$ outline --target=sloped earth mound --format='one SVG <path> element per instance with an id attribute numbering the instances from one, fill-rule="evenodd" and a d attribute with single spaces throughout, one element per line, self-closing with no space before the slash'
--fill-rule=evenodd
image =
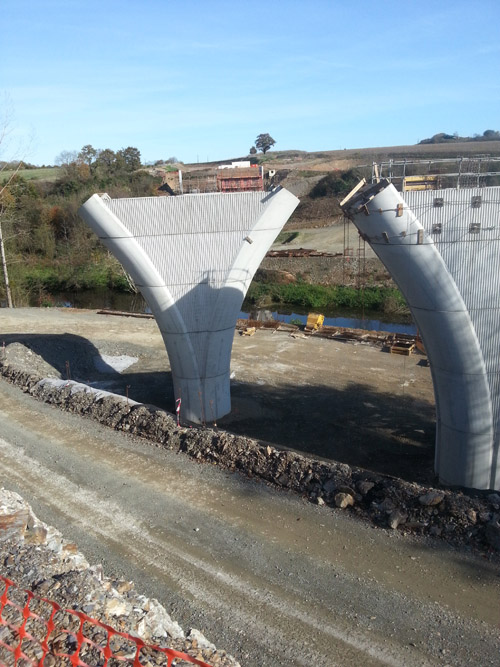
<path id="1" fill-rule="evenodd" d="M 467 494 L 459 491 L 433 488 L 332 461 L 326 462 L 307 457 L 291 451 L 281 450 L 260 441 L 209 428 L 178 428 L 174 416 L 151 405 L 133 402 L 122 396 L 105 392 L 81 383 L 26 371 L 21 363 L 14 362 L 11 354 L 0 363 L 0 375 L 37 399 L 99 422 L 117 430 L 133 434 L 175 451 L 184 452 L 201 462 L 209 462 L 225 469 L 236 470 L 249 477 L 257 477 L 274 486 L 295 492 L 315 503 L 350 512 L 381 527 L 444 539 L 451 543 L 468 545 L 485 552 L 500 551 L 500 494 L 479 492 Z"/>

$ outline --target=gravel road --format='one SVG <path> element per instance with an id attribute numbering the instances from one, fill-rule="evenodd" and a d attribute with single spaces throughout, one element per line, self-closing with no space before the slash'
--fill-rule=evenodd
<path id="1" fill-rule="evenodd" d="M 297 235 L 290 241 L 284 244 L 275 243 L 272 247 L 272 250 L 290 250 L 303 248 L 332 253 L 340 253 L 344 254 L 344 246 L 352 249 L 357 253 L 359 235 L 357 230 L 352 222 L 346 222 L 344 227 L 344 222 L 342 221 L 325 227 L 313 228 L 306 228 L 302 227 L 297 230 Z M 367 243 L 364 247 L 364 255 L 367 259 L 376 257 L 375 253 Z"/>
<path id="2" fill-rule="evenodd" d="M 375 529 L 331 508 L 314 506 L 293 495 L 192 460 L 38 402 L 5 382 L 0 380 L 0 466 L 3 486 L 23 494 L 40 518 L 60 529 L 67 539 L 75 540 L 90 562 L 102 562 L 107 575 L 135 580 L 137 589 L 158 599 L 184 627 L 197 627 L 213 642 L 231 653 L 245 665 L 273 666 L 284 665 L 497 665 L 500 653 L 499 622 L 500 579 L 496 562 L 437 542 L 405 537 L 395 532 Z M 100 324 L 95 320 L 95 327 L 116 326 L 115 342 L 144 325 L 141 321 L 118 325 Z M 33 313 L 24 322 L 24 331 L 35 333 L 45 315 Z M 156 345 L 156 335 L 141 338 L 142 345 Z"/>

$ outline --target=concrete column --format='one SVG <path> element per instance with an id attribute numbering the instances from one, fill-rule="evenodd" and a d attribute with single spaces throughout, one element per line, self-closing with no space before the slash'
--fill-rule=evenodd
<path id="1" fill-rule="evenodd" d="M 454 279 L 433 240 L 393 185 L 384 180 L 372 185 L 366 185 L 344 200 L 341 206 L 384 264 L 404 295 L 423 339 L 431 366 L 436 399 L 437 425 L 435 468 L 442 483 L 478 489 L 499 488 L 498 462 L 494 458 L 494 426 L 490 385 L 482 349 L 467 307 Z"/>
<path id="2" fill-rule="evenodd" d="M 93 195 L 80 209 L 79 213 L 130 274 L 154 314 L 165 343 L 171 366 L 176 400 L 181 398 L 181 415 L 183 419 L 199 423 L 218 419 L 230 412 L 230 360 L 236 320 L 243 300 L 254 274 L 272 243 L 300 201 L 285 189 L 277 189 L 271 192 L 216 193 L 167 197 L 112 199 L 106 195 Z"/>

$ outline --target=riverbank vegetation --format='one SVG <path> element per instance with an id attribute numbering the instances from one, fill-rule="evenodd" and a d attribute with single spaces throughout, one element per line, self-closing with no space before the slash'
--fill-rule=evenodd
<path id="1" fill-rule="evenodd" d="M 327 286 L 297 282 L 285 284 L 258 282 L 253 281 L 246 296 L 246 302 L 260 308 L 276 304 L 283 304 L 294 305 L 305 309 L 324 310 L 345 309 L 378 311 L 390 314 L 409 315 L 409 311 L 404 298 L 397 288 L 372 287 L 367 286 L 360 289 L 344 286 Z"/>

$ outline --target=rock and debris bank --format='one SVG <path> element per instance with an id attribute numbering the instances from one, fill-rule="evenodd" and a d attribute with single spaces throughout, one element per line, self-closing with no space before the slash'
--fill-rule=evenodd
<path id="1" fill-rule="evenodd" d="M 15 582 L 20 589 L 30 590 L 38 597 L 53 600 L 63 608 L 79 611 L 119 631 L 140 639 L 146 644 L 177 650 L 215 667 L 238 667 L 239 663 L 225 652 L 217 649 L 195 628 L 186 633 L 155 598 L 149 599 L 135 591 L 133 582 L 109 579 L 103 575 L 101 566 L 91 566 L 73 543 L 68 542 L 58 530 L 40 521 L 34 514 L 29 504 L 18 494 L 2 488 L 0 492 L 0 559 L 3 576 Z M 136 646 L 129 639 L 113 635 L 113 653 L 133 658 Z M 66 633 L 52 633 L 49 643 L 58 651 L 71 652 L 74 637 Z M 149 648 L 148 665 L 167 665 L 167 655 Z M 100 664 L 99 656 L 85 655 L 90 646 L 83 645 L 81 657 L 89 664 Z M 98 634 L 104 634 L 100 627 L 87 624 L 93 640 L 99 642 Z M 56 664 L 49 661 L 55 658 L 49 654 L 43 664 Z M 14 590 L 8 597 L 13 597 L 21 592 Z M 175 664 L 189 664 L 178 659 Z M 6 607 L 4 613 L 8 614 L 12 607 Z M 4 625 L 2 632 L 8 631 Z M 31 602 L 30 609 L 35 610 Z"/>
<path id="2" fill-rule="evenodd" d="M 199 461 L 214 463 L 225 469 L 236 470 L 250 477 L 259 478 L 280 488 L 292 491 L 318 504 L 349 512 L 378 526 L 403 532 L 438 537 L 457 545 L 464 544 L 486 552 L 500 551 L 500 493 L 468 493 L 447 489 L 435 489 L 339 463 L 316 460 L 248 438 L 209 428 L 178 428 L 173 415 L 152 406 L 132 402 L 121 396 L 93 389 L 84 384 L 55 378 L 41 377 L 25 370 L 10 357 L 0 362 L 0 374 L 7 380 L 39 400 L 79 415 L 91 418 L 109 427 L 141 437 L 175 451 L 185 452 Z"/>

